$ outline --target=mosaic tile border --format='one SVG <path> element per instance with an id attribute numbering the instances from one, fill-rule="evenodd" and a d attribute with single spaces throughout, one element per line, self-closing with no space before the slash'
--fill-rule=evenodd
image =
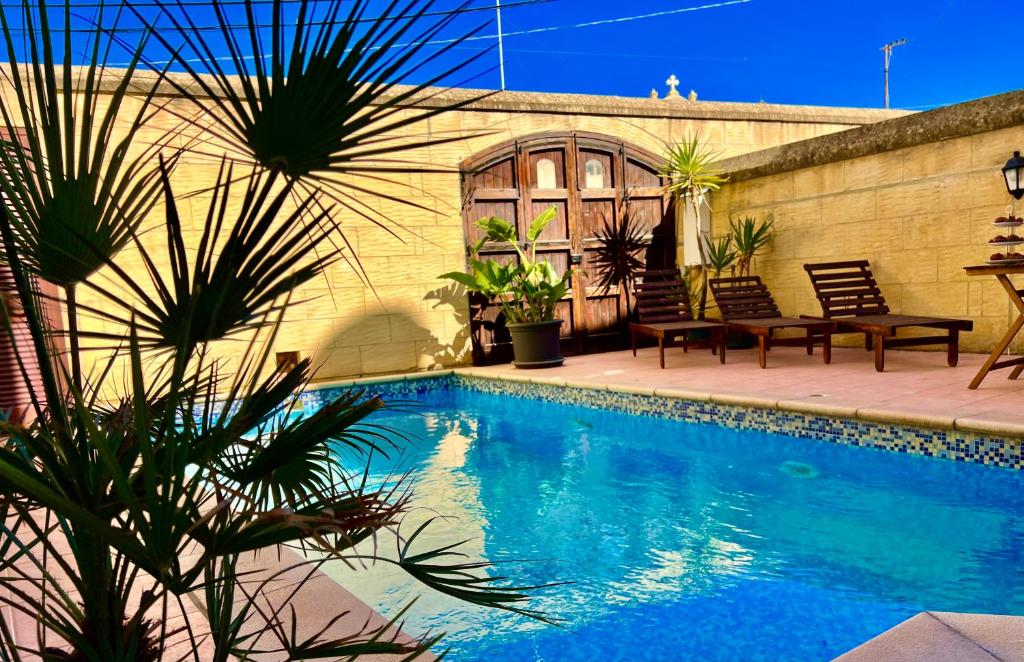
<path id="1" fill-rule="evenodd" d="M 344 388 L 359 387 L 390 400 L 414 400 L 423 393 L 462 389 L 498 395 L 619 411 L 635 415 L 648 416 L 688 422 L 720 425 L 731 428 L 784 434 L 801 438 L 839 444 L 1020 470 L 1024 465 L 1021 439 L 954 429 L 928 428 L 779 409 L 712 402 L 707 399 L 695 399 L 580 385 L 549 384 L 446 372 L 442 374 L 344 383 L 304 393 L 302 397 L 304 407 L 314 407 L 331 397 L 331 392 Z"/>

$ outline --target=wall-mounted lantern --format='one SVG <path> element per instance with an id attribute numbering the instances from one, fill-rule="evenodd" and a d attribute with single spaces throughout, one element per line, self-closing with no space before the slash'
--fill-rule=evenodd
<path id="1" fill-rule="evenodd" d="M 1009 193 L 1016 199 L 1021 199 L 1024 195 L 1024 159 L 1019 151 L 1014 151 L 1013 155 L 1006 163 L 1002 170 L 1006 186 Z"/>

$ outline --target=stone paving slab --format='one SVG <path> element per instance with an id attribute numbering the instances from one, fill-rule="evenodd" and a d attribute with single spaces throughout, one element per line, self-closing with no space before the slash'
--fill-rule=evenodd
<path id="1" fill-rule="evenodd" d="M 922 612 L 837 658 L 837 662 L 929 662 L 944 661 L 967 662 L 1024 662 L 1024 617 L 943 612 Z"/>

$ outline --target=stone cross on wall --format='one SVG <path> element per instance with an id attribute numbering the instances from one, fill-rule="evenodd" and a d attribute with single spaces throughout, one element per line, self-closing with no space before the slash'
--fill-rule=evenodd
<path id="1" fill-rule="evenodd" d="M 671 74 L 669 78 L 664 82 L 669 88 L 668 97 L 678 97 L 680 96 L 676 88 L 677 88 L 680 83 L 679 79 L 677 78 L 675 74 Z"/>

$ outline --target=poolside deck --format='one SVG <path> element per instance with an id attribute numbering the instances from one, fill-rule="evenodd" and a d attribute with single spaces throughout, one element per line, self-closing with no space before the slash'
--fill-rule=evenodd
<path id="1" fill-rule="evenodd" d="M 725 366 L 707 350 L 694 350 L 685 354 L 675 347 L 666 354 L 666 369 L 659 368 L 656 348 L 641 349 L 635 359 L 630 351 L 625 351 L 570 357 L 560 368 L 532 371 L 518 370 L 509 364 L 458 370 L 468 374 L 642 391 L 711 400 L 727 404 L 755 406 L 885 422 L 1017 436 L 1024 436 L 1024 381 L 1007 380 L 1008 371 L 991 374 L 976 391 L 966 388 L 985 358 L 978 354 L 962 354 L 957 368 L 947 367 L 944 352 L 889 351 L 885 373 L 874 371 L 871 354 L 860 349 L 834 348 L 831 365 L 823 365 L 819 348 L 811 358 L 800 348 L 779 347 L 770 351 L 767 370 L 758 368 L 756 350 L 729 350 Z"/>

